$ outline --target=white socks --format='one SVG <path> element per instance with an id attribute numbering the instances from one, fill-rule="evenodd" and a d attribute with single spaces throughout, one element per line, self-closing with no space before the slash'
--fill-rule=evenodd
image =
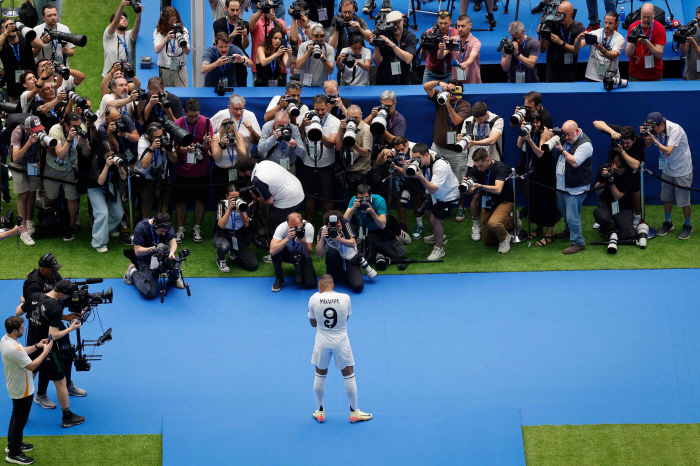
<path id="1" fill-rule="evenodd" d="M 415 218 L 417 226 L 423 226 L 423 218 L 421 215 L 421 217 L 417 217 Z"/>
<path id="2" fill-rule="evenodd" d="M 346 395 L 348 398 L 351 410 L 356 411 L 358 410 L 357 395 L 357 387 L 356 383 L 355 374 L 353 374 L 344 377 L 344 384 Z"/>
<path id="3" fill-rule="evenodd" d="M 316 373 L 313 387 L 314 389 L 314 393 L 317 405 L 319 410 L 323 408 L 325 389 L 325 383 L 326 375 L 321 375 Z"/>

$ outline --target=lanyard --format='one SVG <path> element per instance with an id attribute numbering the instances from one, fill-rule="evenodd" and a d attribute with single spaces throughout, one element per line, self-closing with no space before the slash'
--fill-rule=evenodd
<path id="1" fill-rule="evenodd" d="M 274 80 L 274 76 L 275 70 L 277 66 L 277 58 L 276 58 L 271 62 L 270 63 L 271 72 L 271 76 Z"/>
<path id="2" fill-rule="evenodd" d="M 195 123 L 194 127 L 194 131 L 191 132 L 193 138 L 196 137 L 197 127 L 199 119 L 198 117 L 198 119 Z M 186 123 L 187 129 L 189 132 L 189 123 Z"/>
<path id="3" fill-rule="evenodd" d="M 493 168 L 493 163 L 492 161 L 490 168 L 489 166 L 489 171 L 488 173 L 486 185 L 490 185 L 490 175 Z"/>
<path id="4" fill-rule="evenodd" d="M 467 56 L 467 49 L 469 40 L 468 42 L 468 39 L 465 43 L 463 49 L 461 46 L 459 52 L 460 63 L 463 63 L 464 61 L 464 57 Z M 464 56 L 463 54 L 464 52 Z"/>
<path id="5" fill-rule="evenodd" d="M 167 46 L 169 44 L 171 48 L 172 53 L 174 54 L 176 53 L 175 49 L 176 45 L 177 45 L 175 40 L 171 40 L 173 41 L 169 41 L 168 44 L 166 44 L 166 55 L 167 53 Z"/>
<path id="6" fill-rule="evenodd" d="M 149 226 L 152 234 L 153 240 L 153 241 L 156 245 L 160 243 L 159 242 L 160 236 L 156 236 L 155 234 L 151 223 L 149 223 Z"/>
<path id="7" fill-rule="evenodd" d="M 233 232 L 232 234 L 235 234 L 236 228 L 236 219 L 238 215 L 238 212 L 231 212 L 230 215 L 231 224 Z"/>
<path id="8" fill-rule="evenodd" d="M 229 63 L 227 63 L 222 66 L 220 66 L 221 73 L 223 74 L 225 71 L 225 69 L 228 64 Z M 214 47 L 215 51 L 217 55 L 217 60 L 221 56 L 218 51 L 218 48 Z"/>
<path id="9" fill-rule="evenodd" d="M 245 115 L 242 115 L 242 116 L 238 123 L 237 130 L 240 131 L 240 127 L 242 123 L 242 117 Z M 229 109 L 229 112 L 231 120 L 235 122 L 235 119 Z"/>
<path id="10" fill-rule="evenodd" d="M 17 60 L 18 64 L 21 68 L 20 59 L 20 46 L 19 48 L 20 43 L 18 42 L 16 48 L 11 42 L 10 45 L 13 50 L 13 52 Z"/>
<path id="11" fill-rule="evenodd" d="M 125 51 L 126 59 L 128 62 L 129 60 L 128 44 L 127 42 L 125 38 L 125 36 L 123 40 L 122 39 L 117 33 L 117 39 L 118 37 L 119 44 L 121 44 Z M 117 53 L 117 59 L 118 57 L 118 51 Z"/>
<path id="12" fill-rule="evenodd" d="M 567 149 L 566 146 L 568 143 L 565 142 L 563 146 L 566 151 L 568 151 L 572 148 L 576 141 L 573 143 L 569 144 L 569 146 Z M 582 132 L 580 136 L 576 138 L 576 140 L 580 139 L 583 133 Z"/>
<path id="13" fill-rule="evenodd" d="M 485 122 L 483 126 L 483 132 L 481 129 L 481 125 L 477 123 L 477 133 L 479 140 L 483 140 L 484 139 L 486 135 L 486 131 L 488 124 L 488 122 Z"/>
<path id="14" fill-rule="evenodd" d="M 50 111 L 51 114 L 58 118 L 57 113 L 56 115 L 55 110 L 53 107 Z M 43 104 L 44 102 L 43 98 L 37 96 L 37 100 L 41 101 Z"/>
<path id="15" fill-rule="evenodd" d="M 568 44 L 571 34 L 572 29 L 570 29 L 570 30 L 565 41 L 564 41 L 566 45 L 567 44 Z M 564 40 L 564 38 L 563 28 L 560 24 L 560 29 L 562 37 L 562 40 Z"/>
<path id="16" fill-rule="evenodd" d="M 158 166 L 158 161 L 161 154 L 160 148 L 157 148 L 155 151 L 154 155 L 153 164 L 157 169 Z"/>
<path id="17" fill-rule="evenodd" d="M 155 107 L 157 117 L 160 118 L 163 112 L 162 108 L 158 108 L 160 107 L 158 106 Z"/>
<path id="18" fill-rule="evenodd" d="M 447 119 L 450 126 L 450 130 L 454 129 L 453 128 L 453 123 L 450 117 L 449 112 L 447 112 Z M 459 102 L 459 100 L 456 104 L 455 102 L 454 109 L 456 113 L 456 108 Z"/>
<path id="19" fill-rule="evenodd" d="M 231 146 L 230 141 L 227 147 L 228 156 L 230 160 L 232 167 L 234 163 L 235 153 L 235 152 L 231 150 Z"/>
<path id="20" fill-rule="evenodd" d="M 307 41 L 305 40 L 307 40 L 303 30 L 300 26 L 298 26 L 298 30 L 302 40 L 301 41 L 302 43 Z"/>
<path id="21" fill-rule="evenodd" d="M 649 33 L 647 36 L 650 42 L 652 39 L 652 37 L 654 25 L 655 20 L 653 20 L 652 23 Z M 643 47 L 648 50 L 645 45 L 646 44 L 642 44 L 642 48 Z M 642 29 L 646 36 L 646 32 L 644 30 L 644 28 L 642 28 Z M 641 26 L 641 23 L 640 24 Z M 650 53 L 651 55 L 651 52 Z"/>
<path id="22" fill-rule="evenodd" d="M 606 42 L 604 36 L 603 39 L 603 45 L 606 50 L 611 42 L 613 35 L 614 37 L 614 32 L 613 32 Z"/>

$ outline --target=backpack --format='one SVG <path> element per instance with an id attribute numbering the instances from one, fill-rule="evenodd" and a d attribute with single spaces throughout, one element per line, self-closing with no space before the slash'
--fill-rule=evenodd
<path id="1" fill-rule="evenodd" d="M 39 17 L 37 12 L 31 2 L 25 2 L 18 10 L 18 14 L 21 22 L 25 24 L 28 28 L 33 28 L 37 26 L 39 22 Z"/>
<path id="2" fill-rule="evenodd" d="M 628 30 L 629 26 L 635 22 L 641 19 L 641 8 L 633 12 L 628 15 L 622 25 L 625 30 Z M 663 25 L 667 24 L 666 23 L 666 12 L 657 6 L 654 6 L 654 19 Z"/>
<path id="3" fill-rule="evenodd" d="M 5 129 L 3 137 L 3 142 L 9 147 L 11 147 L 11 142 L 10 142 L 12 133 L 18 125 L 22 125 L 22 130 L 24 130 L 23 126 L 25 121 L 27 117 L 32 115 L 29 113 L 17 113 L 11 114 L 5 119 Z"/>
<path id="4" fill-rule="evenodd" d="M 61 209 L 55 208 L 49 208 L 45 209 L 41 209 L 37 215 L 38 224 L 36 226 L 35 238 L 40 239 L 49 236 L 63 236 L 69 225 L 69 217 L 67 213 Z"/>

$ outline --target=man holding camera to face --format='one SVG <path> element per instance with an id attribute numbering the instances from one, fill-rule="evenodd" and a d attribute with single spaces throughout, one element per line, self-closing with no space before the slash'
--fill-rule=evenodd
<path id="1" fill-rule="evenodd" d="M 275 274 L 275 281 L 272 287 L 272 292 L 279 292 L 284 285 L 284 277 L 282 267 L 282 262 L 294 264 L 295 268 L 295 283 L 302 283 L 304 288 L 311 289 L 315 287 L 317 276 L 313 264 L 311 255 L 314 236 L 314 226 L 309 222 L 305 221 L 299 213 L 293 212 L 288 215 L 285 222 L 283 222 L 276 228 L 270 244 L 270 252 Z"/>
<path id="2" fill-rule="evenodd" d="M 287 26 L 284 20 L 279 18 L 284 17 L 284 6 L 281 0 L 276 6 L 272 0 L 263 0 L 259 2 L 255 0 L 250 0 L 251 6 L 254 11 L 249 20 L 250 32 L 252 40 L 251 50 L 256 51 L 259 45 L 264 42 L 269 32 L 275 27 L 279 28 L 286 32 Z M 253 60 L 252 67 L 255 78 L 256 75 L 256 66 Z"/>
<path id="3" fill-rule="evenodd" d="M 290 125 L 290 118 L 288 114 L 285 110 L 279 110 L 276 115 L 275 119 L 264 124 L 261 133 L 260 140 L 258 146 L 258 153 L 266 160 L 272 161 L 278 164 L 287 170 L 295 171 L 295 163 L 298 157 L 306 157 L 306 149 L 302 138 L 298 128 L 294 125 Z"/>
<path id="4" fill-rule="evenodd" d="M 149 218 L 155 204 L 158 213 L 165 213 L 169 211 L 171 185 L 168 167 L 168 161 L 175 164 L 177 160 L 172 141 L 166 133 L 164 138 L 164 128 L 160 123 L 154 122 L 147 127 L 143 136 L 139 139 L 137 160 L 133 170 L 140 175 L 134 190 L 140 199 L 141 218 L 145 219 Z"/>
<path id="5" fill-rule="evenodd" d="M 173 227 L 170 217 L 167 213 L 160 213 L 155 216 L 141 221 L 135 226 L 133 239 L 136 264 L 130 263 L 124 276 L 125 283 L 129 285 L 134 284 L 143 297 L 148 300 L 155 299 L 158 295 L 158 277 L 155 270 L 160 266 L 156 252 L 160 244 L 166 245 L 169 250 L 168 259 L 177 261 L 177 244 Z M 176 269 L 170 273 L 168 282 L 179 289 L 184 289 L 184 282 Z"/>
<path id="6" fill-rule="evenodd" d="M 586 70 L 585 77 L 590 81 L 602 82 L 604 77 L 608 74 L 618 77 L 620 76 L 619 67 L 619 57 L 625 46 L 625 38 L 617 31 L 619 23 L 618 20 L 619 16 L 617 12 L 613 11 L 608 11 L 604 18 L 604 28 L 595 30 L 589 33 L 582 34 L 577 37 L 574 47 L 577 52 L 586 45 L 590 45 L 591 49 Z"/>
<path id="7" fill-rule="evenodd" d="M 376 273 L 358 252 L 355 236 L 349 221 L 337 210 L 332 210 L 324 213 L 323 222 L 324 226 L 318 230 L 316 252 L 319 261 L 326 253 L 326 274 L 342 277 L 351 289 L 358 294 L 363 290 L 364 284 L 360 267 L 364 268 L 370 280 L 375 277 Z"/>
<path id="8" fill-rule="evenodd" d="M 614 219 L 618 239 L 623 240 L 635 239 L 637 235 L 633 222 L 633 211 L 634 201 L 630 194 L 634 181 L 634 176 L 622 156 L 617 155 L 611 163 L 602 164 L 599 168 L 596 178 L 594 189 L 600 197 L 598 205 L 593 214 L 596 221 L 600 226 L 599 236 L 606 238 L 610 235 L 608 228 L 610 224 Z"/>
<path id="9" fill-rule="evenodd" d="M 539 57 L 540 49 L 540 42 L 535 37 L 527 36 L 525 27 L 523 23 L 519 21 L 514 21 L 509 26 L 508 30 L 512 38 L 510 47 L 504 45 L 502 51 L 501 66 L 508 76 L 508 83 L 539 83 L 536 64 Z"/>
<path id="10" fill-rule="evenodd" d="M 686 62 L 685 71 L 683 75 L 683 80 L 700 80 L 700 28 L 698 28 L 693 36 L 687 37 L 685 41 L 679 45 L 679 51 L 682 56 L 686 57 Z M 700 7 L 697 6 L 695 19 L 700 22 Z"/>
<path id="11" fill-rule="evenodd" d="M 227 34 L 232 44 L 242 50 L 244 50 L 250 45 L 249 30 L 250 28 L 249 23 L 241 18 L 241 0 L 224 0 L 226 11 L 226 16 L 214 21 L 213 28 L 215 37 L 222 32 Z M 247 87 L 247 69 L 244 64 L 239 63 L 235 65 L 236 71 L 235 73 L 236 77 L 235 87 Z M 230 86 L 234 86 L 234 82 L 231 82 Z"/>
<path id="12" fill-rule="evenodd" d="M 227 188 L 226 198 L 219 203 L 217 210 L 217 226 L 214 236 L 213 243 L 217 251 L 217 266 L 221 272 L 228 273 L 230 270 L 226 262 L 226 255 L 237 262 L 240 266 L 249 271 L 255 271 L 258 267 L 257 259 L 246 243 L 245 230 L 249 225 L 250 220 L 247 213 L 249 206 L 236 189 L 235 185 L 231 184 Z"/>
<path id="13" fill-rule="evenodd" d="M 350 46 L 352 37 L 360 36 L 365 40 L 369 40 L 372 34 L 365 20 L 356 14 L 356 2 L 353 0 L 340 0 L 339 13 L 332 18 L 331 25 L 332 34 L 328 42 L 330 46 L 339 51 Z"/>
<path id="14" fill-rule="evenodd" d="M 4 17 L 0 23 L 0 60 L 4 68 L 8 96 L 12 99 L 18 99 L 23 91 L 23 84 L 19 78 L 24 70 L 35 70 L 36 66 L 34 60 L 43 50 L 44 44 L 38 37 L 32 41 L 27 41 L 17 29 L 13 20 L 8 17 Z"/>
<path id="15" fill-rule="evenodd" d="M 387 24 L 392 26 L 390 37 L 383 35 L 376 37 L 373 33 L 370 38 L 370 43 L 375 43 L 376 40 L 381 40 L 383 45 L 374 46 L 373 61 L 377 67 L 375 85 L 389 85 L 393 84 L 408 85 L 413 83 L 413 72 L 410 68 L 415 55 L 418 40 L 414 33 L 404 26 L 405 22 L 402 14 L 398 11 L 391 11 L 386 17 Z"/>
<path id="16" fill-rule="evenodd" d="M 663 81 L 663 51 L 667 41 L 666 31 L 664 25 L 654 19 L 655 15 L 653 3 L 644 3 L 641 9 L 641 19 L 631 24 L 628 29 L 625 52 L 630 61 L 629 68 L 629 81 Z"/>
<path id="17" fill-rule="evenodd" d="M 318 25 L 312 28 L 312 36 L 310 40 L 301 44 L 298 51 L 295 67 L 301 73 L 301 81 L 303 86 L 323 86 L 328 79 L 328 75 L 333 72 L 335 59 L 335 52 L 333 48 L 325 42 L 326 31 L 322 26 Z"/>
<path id="18" fill-rule="evenodd" d="M 286 110 L 290 117 L 290 123 L 298 127 L 304 119 L 309 110 L 306 104 L 301 103 L 300 100 L 302 86 L 299 81 L 293 80 L 287 83 L 284 96 L 277 96 L 273 97 L 268 106 L 264 115 L 264 122 L 272 121 L 279 110 Z"/>
<path id="19" fill-rule="evenodd" d="M 117 108 L 108 105 L 105 110 L 105 119 L 99 127 L 98 132 L 100 140 L 109 142 L 111 148 L 114 152 L 123 154 L 130 165 L 136 160 L 137 146 L 140 137 L 136 128 L 132 121 L 126 114 L 122 114 Z"/>
<path id="20" fill-rule="evenodd" d="M 444 54 L 445 45 L 444 44 L 448 39 L 458 37 L 458 32 L 456 28 L 452 27 L 452 20 L 450 11 L 442 10 L 437 13 L 437 31 L 434 31 L 434 26 L 427 30 L 425 34 L 437 33 L 437 39 L 439 42 L 434 45 L 431 51 L 429 47 L 423 49 L 421 58 L 425 58 L 426 62 L 423 77 L 423 84 L 433 81 L 441 82 L 450 80 L 452 77 L 452 70 L 451 65 L 453 56 L 449 53 L 445 54 L 442 58 L 438 58 L 438 53 Z"/>
<path id="21" fill-rule="evenodd" d="M 159 121 L 161 117 L 165 116 L 169 119 L 174 122 L 183 116 L 182 105 L 179 97 L 172 93 L 165 91 L 163 80 L 159 77 L 153 77 L 148 80 L 147 87 L 148 92 L 138 102 L 138 118 L 143 128 L 146 128 L 152 123 Z"/>
<path id="22" fill-rule="evenodd" d="M 563 1 L 559 6 L 557 12 L 565 15 L 564 21 L 560 23 L 558 27 L 553 28 L 549 38 L 542 36 L 540 43 L 540 51 L 546 54 L 546 82 L 574 82 L 578 53 L 574 45 L 579 35 L 585 33 L 585 27 L 580 22 L 573 20 L 574 10 L 573 5 L 567 1 Z M 542 24 L 537 29 L 538 34 L 541 34 Z"/>
<path id="23" fill-rule="evenodd" d="M 367 176 L 371 168 L 372 136 L 368 125 L 362 120 L 362 112 L 359 106 L 353 104 L 347 109 L 348 117 L 341 121 L 339 127 L 339 135 L 336 139 L 335 145 L 336 151 L 340 152 L 346 165 L 347 174 L 346 179 L 347 184 L 350 189 L 354 189 L 358 184 L 367 182 Z"/>

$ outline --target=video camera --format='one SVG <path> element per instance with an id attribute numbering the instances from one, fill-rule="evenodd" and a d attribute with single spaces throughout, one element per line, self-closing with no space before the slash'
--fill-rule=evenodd
<path id="1" fill-rule="evenodd" d="M 550 40 L 553 31 L 562 24 L 566 17 L 565 13 L 559 13 L 558 9 L 561 3 L 561 0 L 553 0 L 549 2 L 545 2 L 544 12 L 543 12 L 540 23 L 541 23 L 540 32 L 541 37 L 547 40 Z"/>
<path id="2" fill-rule="evenodd" d="M 497 48 L 497 52 L 504 52 L 508 55 L 514 53 L 515 49 L 515 47 L 512 39 L 505 37 L 506 38 L 502 39 Z"/>
<path id="3" fill-rule="evenodd" d="M 685 43 L 687 39 L 695 35 L 698 31 L 698 20 L 699 19 L 695 18 L 688 23 L 687 25 L 681 26 L 674 32 L 673 37 L 673 41 L 679 44 Z"/>
<path id="4" fill-rule="evenodd" d="M 160 288 L 161 302 L 162 304 L 168 291 L 166 284 L 166 279 L 173 275 L 179 275 L 179 278 L 184 280 L 182 266 L 190 254 L 190 249 L 184 249 L 177 251 L 177 259 L 171 259 L 168 243 L 159 243 L 156 247 L 156 251 L 152 256 L 156 258 L 158 265 L 154 271 L 158 276 Z M 191 296 L 190 283 L 184 283 L 188 296 Z"/>
<path id="5" fill-rule="evenodd" d="M 629 30 L 628 35 L 628 41 L 631 43 L 635 43 L 639 41 L 641 39 L 646 37 L 644 33 L 641 23 Z M 674 35 L 674 40 L 675 38 L 675 33 Z"/>
<path id="6" fill-rule="evenodd" d="M 85 47 L 87 42 L 87 37 L 80 34 L 76 34 L 60 32 L 56 30 L 52 30 L 47 27 L 44 28 L 44 33 L 49 35 L 51 40 L 57 40 L 61 42 L 70 43 L 77 46 L 81 47 Z"/>
<path id="7" fill-rule="evenodd" d="M 288 11 L 291 16 L 298 21 L 302 18 L 302 15 L 309 17 L 308 16 L 310 12 L 308 9 L 302 11 L 302 2 L 294 1 Z M 336 15 L 339 16 L 343 17 L 340 15 Z M 337 27 L 337 22 L 336 25 Z"/>
<path id="8" fill-rule="evenodd" d="M 264 14 L 269 14 L 272 9 L 272 6 L 266 1 L 262 1 L 257 4 L 259 10 Z"/>
<path id="9" fill-rule="evenodd" d="M 394 26 L 386 21 L 387 15 L 391 11 L 387 9 L 383 9 L 377 14 L 376 18 L 375 27 L 373 31 L 375 38 L 371 43 L 372 46 L 377 47 L 377 46 L 382 47 L 386 45 L 385 41 L 378 36 L 384 35 L 384 36 L 388 37 L 392 34 Z"/>
<path id="10" fill-rule="evenodd" d="M 431 29 L 422 33 L 421 38 L 421 44 L 424 50 L 435 50 L 438 46 L 441 40 L 438 26 L 435 23 Z"/>

